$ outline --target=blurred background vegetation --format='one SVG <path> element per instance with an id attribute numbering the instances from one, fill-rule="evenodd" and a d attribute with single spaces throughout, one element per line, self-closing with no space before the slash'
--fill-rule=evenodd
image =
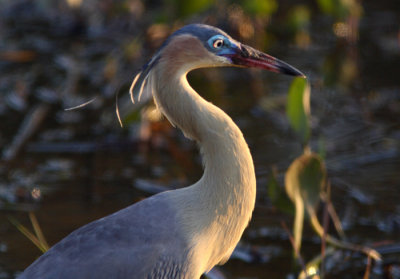
<path id="1" fill-rule="evenodd" d="M 311 114 L 307 112 L 305 128 L 298 130 L 289 115 L 304 112 L 294 109 L 289 88 L 292 78 L 254 70 L 234 69 L 217 69 L 197 70 L 189 75 L 189 81 L 200 94 L 225 110 L 241 128 L 253 154 L 257 173 L 258 189 L 257 204 L 253 219 L 231 260 L 220 269 L 226 278 L 296 278 L 301 275 L 301 265 L 294 261 L 290 237 L 282 223 L 292 226 L 294 210 L 284 192 L 284 175 L 290 164 L 303 153 L 305 147 L 318 153 L 318 163 L 330 184 L 330 199 L 337 212 L 348 241 L 375 247 L 383 256 L 383 262 L 372 265 L 368 278 L 400 278 L 400 85 L 399 80 L 400 58 L 400 2 L 396 0 L 381 1 L 365 0 L 200 0 L 196 1 L 174 0 L 0 0 L 0 278 L 13 278 L 42 253 L 19 232 L 9 218 L 29 228 L 33 211 L 49 244 L 53 244 L 79 226 L 117 210 L 161 190 L 186 186 L 199 178 L 202 172 L 200 158 L 195 145 L 164 120 L 154 121 L 149 108 L 142 110 L 129 102 L 128 90 L 133 77 L 172 31 L 188 23 L 207 23 L 221 28 L 238 40 L 286 61 L 307 74 L 311 88 Z M 366 278 L 366 256 L 349 251 L 337 250 L 327 254 L 322 270 L 325 278 Z M 321 240 L 314 236 L 309 225 L 305 222 L 301 253 L 305 263 L 321 254 Z M 116 93 L 125 125 L 122 130 L 115 115 Z M 90 100 L 94 101 L 79 110 L 65 111 Z M 323 227 L 335 234 L 334 226 L 326 223 Z M 327 208 L 325 199 L 320 209 Z M 323 209 L 316 214 L 324 215 Z"/>

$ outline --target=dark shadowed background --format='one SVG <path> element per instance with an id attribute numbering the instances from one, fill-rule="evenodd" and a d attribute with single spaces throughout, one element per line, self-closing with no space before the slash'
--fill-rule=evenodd
<path id="1" fill-rule="evenodd" d="M 113 212 L 161 190 L 186 186 L 196 181 L 202 174 L 201 159 L 194 143 L 186 139 L 165 120 L 153 121 L 150 111 L 131 104 L 128 94 L 130 83 L 137 72 L 172 31 L 188 23 L 198 22 L 211 24 L 221 28 L 237 39 L 290 63 L 308 76 L 311 86 L 312 137 L 310 147 L 324 155 L 334 203 L 349 241 L 375 246 L 383 254 L 384 262 L 372 266 L 370 278 L 400 278 L 400 2 L 396 0 L 377 1 L 373 0 L 228 0 L 220 1 L 152 0 L 51 0 L 23 1 L 0 0 L 0 148 L 1 152 L 0 179 L 0 278 L 13 278 L 42 253 L 9 220 L 16 220 L 31 230 L 28 212 L 34 213 L 49 244 L 54 244 L 73 230 L 93 220 Z M 288 234 L 282 226 L 282 221 L 291 228 L 293 216 L 272 203 L 268 195 L 268 180 L 274 168 L 281 186 L 286 168 L 302 151 L 301 143 L 290 129 L 285 113 L 286 97 L 292 78 L 258 70 L 228 69 L 197 70 L 189 75 L 189 81 L 201 95 L 227 112 L 242 130 L 252 152 L 257 174 L 258 189 L 257 204 L 252 221 L 231 260 L 219 270 L 228 278 L 295 278 L 301 269 L 292 258 L 292 250 Z M 328 261 L 324 278 L 363 278 L 367 260 L 365 256 L 338 250 Z M 307 261 L 320 254 L 321 243 L 306 223 L 301 256 Z M 115 113 L 116 93 L 125 127 L 120 127 Z M 94 101 L 81 109 L 65 111 L 90 100 Z"/>

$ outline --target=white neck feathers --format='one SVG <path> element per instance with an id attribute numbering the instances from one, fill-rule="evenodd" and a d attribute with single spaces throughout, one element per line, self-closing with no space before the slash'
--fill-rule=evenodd
<path id="1" fill-rule="evenodd" d="M 153 89 L 153 96 L 158 107 L 171 123 L 181 129 L 186 136 L 197 141 L 200 146 L 204 165 L 204 174 L 200 180 L 193 185 L 174 192 L 171 197 L 178 212 L 181 216 L 182 226 L 191 245 L 198 247 L 194 250 L 199 254 L 191 256 L 196 258 L 197 263 L 201 262 L 205 271 L 217 264 L 227 260 L 240 238 L 251 217 L 255 202 L 256 186 L 254 167 L 250 152 L 241 132 L 229 116 L 217 107 L 201 98 L 189 85 L 186 78 L 186 72 L 181 72 L 178 67 L 176 71 L 163 67 L 172 61 L 159 61 L 159 65 L 155 66 L 149 77 L 149 84 Z M 208 249 L 211 245 L 215 249 Z"/>

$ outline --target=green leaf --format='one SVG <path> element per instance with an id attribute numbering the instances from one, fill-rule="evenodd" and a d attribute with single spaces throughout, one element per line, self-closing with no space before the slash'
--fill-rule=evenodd
<path id="1" fill-rule="evenodd" d="M 286 112 L 290 125 L 293 129 L 298 135 L 301 139 L 303 144 L 306 145 L 308 142 L 310 135 L 310 127 L 309 123 L 310 113 L 310 88 L 308 83 L 306 79 L 302 78 L 295 78 L 292 83 L 289 90 Z"/>
<path id="2" fill-rule="evenodd" d="M 301 241 L 305 209 L 311 216 L 314 212 L 314 209 L 318 204 L 320 197 L 320 193 L 325 183 L 326 171 L 323 161 L 317 153 L 306 152 L 292 162 L 285 175 L 285 189 L 287 194 L 294 204 L 295 206 L 295 218 L 293 232 L 296 251 L 300 252 Z"/>
<path id="3" fill-rule="evenodd" d="M 310 24 L 311 14 L 309 7 L 305 5 L 295 5 L 291 10 L 288 16 L 287 23 L 288 21 L 288 26 L 294 31 L 300 30 L 304 29 Z"/>
<path id="4" fill-rule="evenodd" d="M 268 195 L 272 202 L 275 202 L 278 198 L 281 192 L 279 184 L 276 177 L 277 176 L 277 172 L 276 168 L 273 168 L 268 178 L 267 189 L 268 187 Z"/>
<path id="5" fill-rule="evenodd" d="M 191 15 L 199 13 L 204 11 L 213 5 L 215 1 L 213 0 L 198 0 L 194 1 L 180 0 L 175 0 L 173 1 L 169 1 L 175 3 L 175 7 L 177 7 L 178 11 L 180 17 L 187 17 Z"/>
<path id="6" fill-rule="evenodd" d="M 338 1 L 336 0 L 317 0 L 317 2 L 320 8 L 324 13 L 332 15 L 335 14 L 336 9 L 336 5 L 338 5 Z"/>
<path id="7" fill-rule="evenodd" d="M 275 0 L 243 0 L 242 3 L 243 3 L 243 7 L 245 10 L 247 12 L 254 15 L 264 16 L 268 16 L 272 14 L 277 10 L 278 6 L 278 2 Z"/>
<path id="8" fill-rule="evenodd" d="M 271 201 L 272 205 L 274 206 L 283 212 L 294 215 L 295 211 L 294 207 L 293 205 L 284 192 L 284 188 L 280 185 L 277 179 L 277 169 L 273 168 L 268 178 L 267 188 L 268 192 L 268 196 Z"/>
<path id="9" fill-rule="evenodd" d="M 318 154 L 312 152 L 306 153 L 295 159 L 289 167 L 285 175 L 285 189 L 290 199 L 294 202 L 299 197 L 314 208 L 320 199 L 320 193 L 325 183 L 326 171 L 324 163 Z"/>
<path id="10" fill-rule="evenodd" d="M 322 12 L 337 18 L 342 19 L 346 18 L 352 11 L 353 8 L 353 10 L 358 7 L 358 6 L 355 1 L 341 0 L 317 0 L 318 5 Z"/>
<path id="11" fill-rule="evenodd" d="M 318 140 L 318 153 L 322 160 L 323 158 L 323 161 L 326 157 L 326 142 L 324 137 L 320 137 Z"/>

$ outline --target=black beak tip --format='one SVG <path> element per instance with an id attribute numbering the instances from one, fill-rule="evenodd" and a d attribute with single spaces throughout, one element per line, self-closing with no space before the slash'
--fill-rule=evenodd
<path id="1" fill-rule="evenodd" d="M 286 65 L 290 67 L 284 67 L 280 68 L 281 73 L 288 75 L 299 77 L 306 78 L 306 75 L 297 69 L 291 66 L 288 65 Z"/>

